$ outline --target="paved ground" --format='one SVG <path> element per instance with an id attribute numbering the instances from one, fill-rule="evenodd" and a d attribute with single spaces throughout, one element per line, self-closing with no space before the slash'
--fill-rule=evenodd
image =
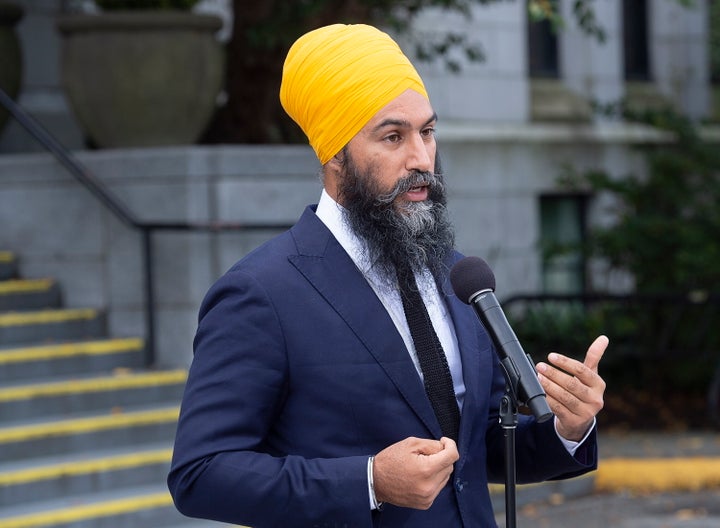
<path id="1" fill-rule="evenodd" d="M 720 457 L 720 431 L 661 432 L 657 433 L 629 432 L 624 433 L 616 431 L 599 435 L 599 447 L 601 458 L 631 457 L 644 458 L 652 457 L 683 458 L 704 456 L 711 457 Z"/>
<path id="2" fill-rule="evenodd" d="M 720 489 L 667 493 L 654 493 L 647 495 L 640 495 L 626 492 L 610 493 L 597 493 L 586 496 L 565 500 L 559 499 L 556 504 L 547 501 L 518 508 L 516 525 L 520 528 L 530 527 L 537 528 L 709 528 L 720 528 Z M 504 526 L 505 517 L 503 513 L 497 517 L 499 526 Z"/>
<path id="3" fill-rule="evenodd" d="M 521 487 L 517 491 L 517 528 L 720 528 L 720 432 L 703 432 L 648 434 L 641 433 L 600 435 L 601 462 L 598 471 L 590 475 L 569 481 Z M 505 527 L 504 490 L 499 486 L 493 493 L 499 527 Z"/>

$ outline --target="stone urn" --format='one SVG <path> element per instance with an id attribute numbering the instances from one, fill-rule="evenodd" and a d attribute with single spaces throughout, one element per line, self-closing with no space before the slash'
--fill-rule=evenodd
<path id="1" fill-rule="evenodd" d="M 217 16 L 170 10 L 138 10 L 62 15 L 57 22 L 62 39 L 61 66 L 62 84 L 76 118 L 93 146 L 100 148 L 116 148 L 192 144 L 197 141 L 212 117 L 223 81 L 224 71 L 224 49 L 215 36 L 223 23 Z"/>
<path id="2" fill-rule="evenodd" d="M 13 3 L 0 1 L 0 87 L 13 99 L 17 99 L 21 85 L 23 72 L 21 46 L 15 27 L 24 14 L 21 7 Z M 0 131 L 3 128 L 9 116 L 8 112 L 0 106 Z"/>

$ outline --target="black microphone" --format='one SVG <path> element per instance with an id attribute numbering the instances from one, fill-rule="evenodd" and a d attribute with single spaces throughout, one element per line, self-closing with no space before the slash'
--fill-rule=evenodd
<path id="1" fill-rule="evenodd" d="M 467 304 L 472 305 L 494 344 L 509 383 L 520 405 L 528 406 L 539 423 L 550 419 L 553 414 L 548 405 L 545 392 L 540 384 L 532 359 L 524 351 L 506 318 L 494 293 L 496 283 L 493 272 L 485 261 L 478 257 L 465 257 L 454 265 L 450 273 L 450 280 L 454 291 L 458 298 Z"/>

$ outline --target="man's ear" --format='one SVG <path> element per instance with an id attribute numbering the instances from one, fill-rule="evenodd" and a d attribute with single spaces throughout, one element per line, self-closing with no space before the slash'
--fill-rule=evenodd
<path id="1" fill-rule="evenodd" d="M 334 200 L 338 201 L 338 185 L 344 162 L 344 153 L 341 151 L 330 159 L 322 168 L 323 178 L 323 183 L 325 190 Z"/>
<path id="2" fill-rule="evenodd" d="M 345 162 L 346 152 L 344 148 L 343 148 L 328 161 L 326 165 L 330 164 L 334 164 L 334 170 L 340 170 Z"/>

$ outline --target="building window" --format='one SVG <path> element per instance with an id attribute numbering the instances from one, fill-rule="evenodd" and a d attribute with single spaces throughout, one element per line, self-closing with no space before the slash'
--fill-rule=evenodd
<path id="1" fill-rule="evenodd" d="M 586 268 L 585 256 L 581 246 L 585 237 L 586 223 L 587 196 L 583 194 L 557 194 L 540 196 L 541 233 L 542 269 L 543 292 L 547 293 L 562 294 L 576 294 L 584 292 Z"/>
<path id="2" fill-rule="evenodd" d="M 558 54 L 558 41 L 556 33 L 553 29 L 550 21 L 546 19 L 538 21 L 533 21 L 528 18 L 528 59 L 529 77 L 535 78 L 558 79 L 560 76 Z"/>
<path id="3" fill-rule="evenodd" d="M 626 81 L 646 81 L 651 80 L 648 35 L 648 15 L 647 0 L 623 0 L 622 6 L 623 12 L 623 41 L 624 75 Z"/>

